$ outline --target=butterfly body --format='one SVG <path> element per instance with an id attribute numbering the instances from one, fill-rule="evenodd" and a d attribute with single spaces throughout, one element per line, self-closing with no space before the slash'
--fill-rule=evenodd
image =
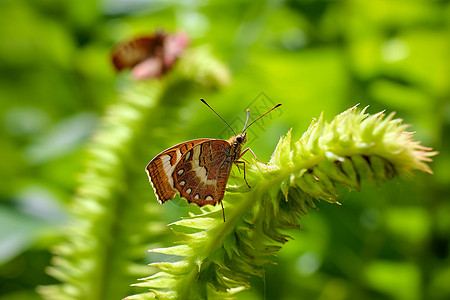
<path id="1" fill-rule="evenodd" d="M 188 37 L 184 34 L 180 33 L 176 34 L 169 34 L 158 30 L 155 34 L 138 37 L 120 44 L 115 47 L 111 54 L 112 63 L 117 71 L 121 71 L 128 68 L 132 70 L 131 74 L 134 79 L 138 79 L 159 78 L 168 72 L 173 66 L 175 62 L 187 46 L 188 42 Z"/>
<path id="2" fill-rule="evenodd" d="M 161 56 L 164 43 L 165 35 L 161 33 L 158 33 L 152 36 L 142 36 L 121 44 L 115 48 L 112 54 L 112 60 L 113 64 L 117 71 L 120 71 L 126 68 L 130 68 L 135 66 L 140 63 L 145 59 L 151 56 Z"/>
<path id="3" fill-rule="evenodd" d="M 247 109 L 247 119 L 242 133 L 236 134 L 229 124 L 202 99 L 199 99 L 206 105 L 225 122 L 235 135 L 227 140 L 215 139 L 197 139 L 178 144 L 162 152 L 150 161 L 146 168 L 147 174 L 156 194 L 158 201 L 162 204 L 169 200 L 171 200 L 178 194 L 190 203 L 196 203 L 199 207 L 209 204 L 214 205 L 218 203 L 222 204 L 223 219 L 225 223 L 225 214 L 222 202 L 225 192 L 226 186 L 233 164 L 243 164 L 243 173 L 246 184 L 250 188 L 245 175 L 245 161 L 238 160 L 249 150 L 256 157 L 252 150 L 248 148 L 242 151 L 242 146 L 246 143 L 247 139 L 246 129 L 268 113 L 282 104 L 278 104 L 255 120 L 248 125 L 249 115 L 249 109 Z"/>
<path id="4" fill-rule="evenodd" d="M 189 203 L 193 202 L 200 206 L 208 204 L 214 205 L 221 202 L 224 196 L 226 186 L 233 163 L 238 163 L 241 156 L 242 145 L 246 143 L 246 133 L 231 137 L 229 140 L 209 139 L 197 139 L 182 143 L 172 147 L 160 153 L 147 165 L 146 169 L 156 194 L 159 202 L 163 203 L 174 198 L 177 194 L 186 199 Z"/>

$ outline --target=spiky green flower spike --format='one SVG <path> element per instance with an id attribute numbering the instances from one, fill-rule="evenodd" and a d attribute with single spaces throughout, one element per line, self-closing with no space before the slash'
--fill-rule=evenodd
<path id="1" fill-rule="evenodd" d="M 144 279 L 136 285 L 150 289 L 148 293 L 130 296 L 126 299 L 205 299 L 218 292 L 225 298 L 248 286 L 248 278 L 252 275 L 262 276 L 265 264 L 272 262 L 270 258 L 290 238 L 281 230 L 298 227 L 299 218 L 307 213 L 307 207 L 316 207 L 312 199 L 321 199 L 337 204 L 338 191 L 337 184 L 357 191 L 363 178 L 377 184 L 398 175 L 408 175 L 415 169 L 431 173 L 431 169 L 424 163 L 431 161 L 430 157 L 437 154 L 412 139 L 412 133 L 404 131 L 409 127 L 402 124 L 402 120 L 393 118 L 393 113 L 387 116 L 383 112 L 371 116 L 355 106 L 339 115 L 330 123 L 325 122 L 322 115 L 313 121 L 301 139 L 292 144 L 290 131 L 279 142 L 268 164 L 253 161 L 247 170 L 247 179 L 252 188 L 248 188 L 241 178 L 233 177 L 234 181 L 241 184 L 228 187 L 225 202 L 227 221 L 223 222 L 220 208 L 204 209 L 202 214 L 194 215 L 171 224 L 173 230 L 181 239 L 179 245 L 167 248 L 155 249 L 150 251 L 169 255 L 170 261 L 151 264 L 161 269 L 159 273 Z"/>

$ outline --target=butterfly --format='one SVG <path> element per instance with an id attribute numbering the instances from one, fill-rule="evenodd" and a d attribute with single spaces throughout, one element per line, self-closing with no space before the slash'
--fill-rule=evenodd
<path id="1" fill-rule="evenodd" d="M 193 140 L 181 143 L 170 148 L 160 153 L 148 163 L 146 170 L 149 180 L 152 185 L 158 200 L 162 204 L 169 200 L 172 200 L 177 193 L 189 203 L 195 203 L 200 207 L 208 204 L 215 205 L 219 202 L 222 206 L 223 218 L 225 223 L 225 214 L 222 202 L 225 192 L 226 186 L 233 163 L 238 166 L 243 164 L 244 175 L 244 179 L 248 187 L 250 188 L 245 176 L 245 161 L 240 160 L 245 153 L 249 151 L 256 157 L 252 150 L 249 147 L 242 151 L 243 146 L 247 140 L 247 133 L 245 132 L 251 125 L 274 109 L 282 104 L 278 104 L 252 122 L 247 126 L 249 118 L 249 111 L 247 108 L 247 119 L 242 132 L 237 134 L 227 122 L 204 100 L 199 99 L 205 104 L 227 124 L 229 128 L 233 131 L 234 135 L 227 140 L 206 138 Z"/>
<path id="2" fill-rule="evenodd" d="M 131 73 L 134 79 L 142 79 L 160 77 L 171 69 L 177 59 L 185 49 L 188 43 L 188 36 L 182 33 L 170 34 L 161 31 L 157 31 L 152 35 L 148 35 L 135 38 L 129 41 L 124 42 L 116 46 L 113 50 L 111 55 L 112 63 L 117 71 L 121 71 L 128 68 L 132 69 Z"/>

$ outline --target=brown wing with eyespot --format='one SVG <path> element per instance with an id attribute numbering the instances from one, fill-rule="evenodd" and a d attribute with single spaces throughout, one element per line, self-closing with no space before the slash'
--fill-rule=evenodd
<path id="1" fill-rule="evenodd" d="M 199 144 L 206 141 L 211 140 L 212 139 L 197 139 L 181 143 L 163 151 L 150 161 L 146 168 L 146 171 L 149 177 L 149 180 L 152 185 L 158 200 L 161 204 L 169 200 L 173 199 L 178 190 L 174 188 L 173 173 L 177 165 L 181 160 L 183 156 L 194 147 Z"/>
<path id="2" fill-rule="evenodd" d="M 180 194 L 180 196 L 185 198 L 189 203 L 193 202 L 200 206 L 208 204 L 214 205 L 221 202 L 224 196 L 226 186 L 234 159 L 234 157 L 230 156 L 231 147 L 230 143 L 224 140 L 209 140 L 198 144 L 193 147 L 184 155 L 172 174 L 173 178 L 174 186 Z"/>

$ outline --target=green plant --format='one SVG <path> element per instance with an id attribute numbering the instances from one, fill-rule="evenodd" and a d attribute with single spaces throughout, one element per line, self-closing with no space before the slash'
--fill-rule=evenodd
<path id="1" fill-rule="evenodd" d="M 197 90 L 204 92 L 218 88 L 227 82 L 228 76 L 227 70 L 211 56 L 206 48 L 198 48 L 186 52 L 173 71 L 164 80 L 143 81 L 139 82 L 131 81 L 125 76 L 121 84 L 122 89 L 116 103 L 111 105 L 100 122 L 99 127 L 86 151 L 85 169 L 80 177 L 77 192 L 69 208 L 72 217 L 64 233 L 64 242 L 53 248 L 52 266 L 48 268 L 48 273 L 60 281 L 60 284 L 39 287 L 38 291 L 46 299 L 64 300 L 83 299 L 97 300 L 122 298 L 131 293 L 130 286 L 137 276 L 148 274 L 148 268 L 144 260 L 145 251 L 165 235 L 167 228 L 160 220 L 160 206 L 156 203 L 141 200 L 148 197 L 149 190 L 142 188 L 144 184 L 136 184 L 135 178 L 145 175 L 140 157 L 145 157 L 140 154 L 149 148 L 141 142 L 148 140 L 151 131 L 161 119 L 168 119 L 167 115 L 157 109 L 174 104 Z M 177 112 L 176 108 L 165 109 L 172 114 Z"/>
<path id="2" fill-rule="evenodd" d="M 282 230 L 298 227 L 298 219 L 307 213 L 307 207 L 315 207 L 313 199 L 323 199 L 337 204 L 338 185 L 357 190 L 362 179 L 370 180 L 377 184 L 400 174 L 404 175 L 414 169 L 431 172 L 425 162 L 435 153 L 413 141 L 399 120 L 381 113 L 370 116 L 354 107 L 338 116 L 329 125 L 321 117 L 314 121 L 299 141 L 291 144 L 291 131 L 281 140 L 267 165 L 255 161 L 247 167 L 247 179 L 252 188 L 248 188 L 241 176 L 232 176 L 224 199 L 227 221 L 223 223 L 221 210 L 217 207 L 205 207 L 202 213 L 171 224 L 173 230 L 182 240 L 179 245 L 167 248 L 155 248 L 155 244 L 163 242 L 168 233 L 164 223 L 159 218 L 161 206 L 144 200 L 150 191 L 134 179 L 143 177 L 142 162 L 136 157 L 145 157 L 142 153 L 157 145 L 142 146 L 144 141 L 155 139 L 155 132 L 149 130 L 176 113 L 186 93 L 217 88 L 226 82 L 226 71 L 203 50 L 198 49 L 187 53 L 169 76 L 161 81 L 141 82 L 124 81 L 122 92 L 117 102 L 110 107 L 88 149 L 85 170 L 81 176 L 77 194 L 70 208 L 73 218 L 67 230 L 65 242 L 57 246 L 49 273 L 60 280 L 62 284 L 40 287 L 39 292 L 47 299 L 69 300 L 77 299 L 92 300 L 120 298 L 139 291 L 141 287 L 151 288 L 150 292 L 130 296 L 126 299 L 205 299 L 212 293 L 219 293 L 222 298 L 248 287 L 248 276 L 262 275 L 271 258 L 289 238 Z M 153 247 L 152 252 L 168 255 L 167 261 L 152 264 L 154 269 L 145 266 L 144 252 Z M 132 289 L 128 286 L 138 278 L 155 271 L 154 275 L 146 278 Z"/>
<path id="3" fill-rule="evenodd" d="M 431 173 L 431 169 L 425 163 L 436 153 L 412 140 L 412 133 L 405 131 L 408 125 L 403 125 L 400 119 L 393 119 L 393 113 L 386 117 L 382 112 L 372 116 L 354 107 L 339 115 L 330 123 L 325 122 L 322 115 L 312 122 L 305 134 L 293 144 L 291 140 L 291 131 L 281 138 L 269 162 L 265 164 L 254 160 L 247 170 L 247 179 L 252 188 L 248 188 L 241 177 L 233 176 L 234 185 L 228 187 L 224 202 L 227 218 L 225 224 L 219 207 L 203 208 L 203 213 L 183 219 L 171 224 L 173 230 L 181 240 L 177 246 L 150 250 L 168 256 L 166 261 L 150 264 L 160 269 L 158 273 L 144 279 L 135 286 L 149 288 L 150 292 L 129 296 L 127 300 L 150 299 L 207 299 L 209 294 L 220 293 L 223 298 L 248 287 L 248 277 L 254 275 L 262 276 L 266 264 L 271 262 L 271 258 L 289 238 L 282 230 L 298 228 L 299 218 L 306 214 L 308 207 L 316 208 L 313 199 L 321 199 L 336 204 L 339 193 L 337 184 L 352 190 L 359 190 L 361 180 L 368 180 L 377 185 L 398 175 L 406 175 L 415 169 Z"/>

